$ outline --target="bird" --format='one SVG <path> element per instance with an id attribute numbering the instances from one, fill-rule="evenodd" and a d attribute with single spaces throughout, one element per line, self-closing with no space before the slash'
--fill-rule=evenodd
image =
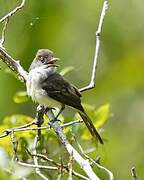
<path id="1" fill-rule="evenodd" d="M 83 107 L 81 103 L 81 98 L 82 96 L 80 92 L 76 86 L 75 86 L 58 73 L 57 70 L 58 65 L 56 63 L 59 59 L 60 58 L 56 58 L 52 50 L 46 49 L 39 49 L 36 54 L 36 55 L 29 68 L 28 79 L 27 77 L 26 83 L 27 95 L 31 97 L 33 101 L 38 103 L 43 106 L 50 108 L 58 107 L 60 109 L 58 114 L 56 115 L 55 119 L 57 119 L 60 114 L 64 109 L 66 105 L 71 107 L 75 109 L 79 114 L 83 120 L 88 129 L 92 136 L 98 140 L 103 145 L 103 141 L 101 137 L 94 126 L 91 119 L 89 117 Z"/>

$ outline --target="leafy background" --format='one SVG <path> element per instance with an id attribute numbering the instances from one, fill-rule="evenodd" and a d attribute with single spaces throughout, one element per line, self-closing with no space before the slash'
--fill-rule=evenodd
<path id="1" fill-rule="evenodd" d="M 144 144 L 143 134 L 144 134 L 144 78 L 144 37 L 143 33 L 144 27 L 144 13 L 143 8 L 144 4 L 143 0 L 137 0 L 117 1 L 111 0 L 109 3 L 109 9 L 105 21 L 101 38 L 101 47 L 97 72 L 97 78 L 96 89 L 83 93 L 83 102 L 88 104 L 97 109 L 103 105 L 110 104 L 109 122 L 108 120 L 103 127 L 104 131 L 101 134 L 106 141 L 105 146 L 98 149 L 97 154 L 100 154 L 104 165 L 113 171 L 116 179 L 131 179 L 130 172 L 131 167 L 135 165 L 139 177 L 144 178 L 143 162 L 144 156 L 143 152 Z M 83 87 L 89 82 L 94 53 L 95 43 L 95 31 L 98 23 L 102 2 L 93 0 L 89 1 L 85 0 L 74 1 L 58 0 L 41 0 L 41 2 L 31 0 L 26 2 L 25 8 L 11 19 L 7 33 L 5 46 L 9 53 L 14 57 L 21 60 L 21 63 L 27 70 L 36 52 L 40 48 L 48 48 L 54 51 L 57 57 L 60 57 L 60 72 L 64 67 L 71 66 L 75 69 L 64 76 L 79 87 Z M 23 114 L 34 118 L 36 105 L 30 101 L 21 104 L 17 104 L 12 100 L 16 92 L 25 90 L 25 87 L 15 78 L 14 78 L 4 64 L 1 62 L 0 81 L 0 119 L 2 123 L 6 116 L 10 116 L 16 114 Z M 14 8 L 17 2 L 14 0 L 0 0 L 0 14 L 1 18 L 7 12 Z M 90 139 L 85 149 L 95 145 Z M 105 180 L 108 177 L 98 171 Z M 57 145 L 55 136 L 53 148 Z M 85 142 L 82 138 L 81 143 L 85 147 Z M 66 119 L 72 118 L 65 113 Z M 6 176 L 2 171 L 1 177 Z M 18 119 L 23 124 L 24 120 Z M 5 140 L 1 139 L 1 143 Z M 4 148 L 4 143 L 1 147 Z M 3 129 L 4 122 L 1 129 Z M 51 149 L 51 155 L 53 150 Z"/>

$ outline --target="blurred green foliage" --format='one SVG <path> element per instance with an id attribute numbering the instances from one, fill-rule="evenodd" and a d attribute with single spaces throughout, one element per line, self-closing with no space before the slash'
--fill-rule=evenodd
<path id="1" fill-rule="evenodd" d="M 105 21 L 101 38 L 101 47 L 97 72 L 97 77 L 96 88 L 88 92 L 83 93 L 83 102 L 90 104 L 94 107 L 99 107 L 103 104 L 109 103 L 111 107 L 111 113 L 109 122 L 105 124 L 103 133 L 102 134 L 103 138 L 107 140 L 104 150 L 100 147 L 96 152 L 101 155 L 103 164 L 113 171 L 116 179 L 131 179 L 130 170 L 131 166 L 136 166 L 139 177 L 144 178 L 143 161 L 144 157 L 143 153 L 144 143 L 143 137 L 144 131 L 144 94 L 143 96 L 144 88 L 144 37 L 143 33 L 144 29 L 144 22 L 143 24 L 144 13 L 143 8 L 144 4 L 143 0 L 135 0 L 119 1 L 111 0 L 109 3 L 109 9 Z M 66 78 L 79 87 L 83 87 L 89 82 L 94 53 L 95 43 L 95 32 L 101 8 L 102 1 L 72 0 L 74 1 L 58 0 L 43 0 L 39 3 L 33 0 L 26 2 L 25 8 L 11 19 L 7 33 L 5 46 L 9 53 L 15 58 L 21 60 L 21 64 L 27 69 L 35 55 L 36 51 L 40 48 L 48 48 L 54 51 L 57 57 L 60 57 L 60 70 L 65 67 L 71 66 L 75 69 L 67 74 Z M 1 123 L 6 116 L 10 117 L 14 114 L 24 114 L 31 117 L 34 117 L 36 105 L 30 101 L 20 104 L 15 104 L 13 98 L 16 92 L 25 90 L 25 87 L 19 81 L 9 74 L 5 73 L 5 65 L 1 62 L 0 79 L 0 115 Z M 13 0 L 0 0 L 0 17 L 15 7 L 17 1 Z M 85 147 L 85 150 L 94 145 L 91 141 L 86 142 L 81 138 L 81 145 Z M 51 144 L 53 147 L 48 151 L 52 151 L 57 143 L 56 138 Z M 65 116 L 71 118 L 68 112 Z M 1 130 L 7 128 L 2 125 Z M 91 155 L 94 157 L 95 155 L 92 151 Z M 105 176 L 103 179 L 107 179 Z"/>
<path id="2" fill-rule="evenodd" d="M 61 164 L 61 157 L 64 164 L 66 164 L 70 161 L 66 151 L 62 145 L 56 137 L 53 131 L 49 128 L 49 129 L 42 130 L 42 134 L 40 142 L 37 148 L 38 153 L 43 154 L 48 157 L 53 159 Z M 12 139 L 8 136 L 6 136 L 5 139 L 1 139 L 0 144 L 1 149 L 0 150 L 0 154 L 4 153 L 4 156 L 0 158 L 0 160 L 3 160 L 0 165 L 6 173 L 11 174 L 9 177 L 10 178 L 14 177 L 15 180 L 19 177 L 18 174 L 22 176 L 27 176 L 31 179 L 34 179 L 35 175 L 32 175 L 32 171 L 29 167 L 29 171 L 21 174 L 21 167 L 17 170 L 18 167 L 14 161 L 11 161 L 11 157 L 13 157 Z M 19 160 L 29 163 L 33 163 L 30 155 L 28 152 L 29 150 L 32 151 L 34 140 L 35 134 L 36 136 L 36 131 L 28 130 L 26 131 L 16 131 L 14 135 L 14 141 L 18 143 L 17 153 Z M 76 146 L 76 142 L 75 141 L 74 136 L 80 137 L 85 144 L 85 146 L 87 153 L 92 153 L 96 152 L 96 146 L 92 145 L 94 140 L 91 136 L 86 127 L 81 124 L 74 124 L 66 127 L 65 126 L 64 131 L 66 135 L 73 145 Z M 109 106 L 105 105 L 101 107 L 97 110 L 92 106 L 85 104 L 84 106 L 88 113 L 94 121 L 94 123 L 97 128 L 98 129 L 103 126 L 108 118 L 109 112 Z M 0 131 L 1 135 L 6 129 L 11 129 L 14 127 L 18 127 L 30 122 L 33 120 L 32 118 L 21 114 L 16 114 L 18 115 L 6 116 L 1 125 Z M 56 179 L 57 173 L 51 172 L 50 174 L 43 170 L 47 177 L 51 179 Z M 46 116 L 44 118 L 44 122 L 43 126 L 47 126 L 48 120 Z M 40 165 L 50 165 L 45 162 L 40 160 Z M 67 179 L 67 175 L 63 172 L 63 179 Z M 61 123 L 65 123 L 61 120 L 64 120 L 62 114 L 60 117 Z M 81 171 L 79 167 L 74 167 L 77 171 Z M 0 174 L 0 178 L 5 178 L 5 175 Z M 76 115 L 74 119 L 81 118 Z M 38 127 L 33 125 L 31 128 Z M 58 112 L 58 108 L 57 110 L 56 115 Z M 73 120 L 71 117 L 71 121 Z"/>

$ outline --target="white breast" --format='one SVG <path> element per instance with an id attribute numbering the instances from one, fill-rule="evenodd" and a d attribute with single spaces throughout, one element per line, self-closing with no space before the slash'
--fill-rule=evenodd
<path id="1" fill-rule="evenodd" d="M 49 107 L 59 107 L 60 105 L 60 103 L 56 101 L 49 97 L 48 96 L 46 92 L 46 91 L 41 88 L 41 81 L 45 79 L 46 77 L 47 79 L 48 74 L 51 74 L 51 72 L 47 72 L 52 70 L 48 68 L 40 67 L 38 68 L 32 69 L 29 73 L 28 78 L 26 82 L 26 86 L 28 95 L 32 98 L 33 101 L 37 102 L 42 105 Z"/>

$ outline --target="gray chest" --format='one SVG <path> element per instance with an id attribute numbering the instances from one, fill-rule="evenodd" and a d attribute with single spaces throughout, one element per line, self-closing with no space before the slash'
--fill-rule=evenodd
<path id="1" fill-rule="evenodd" d="M 48 75 L 52 73 L 51 70 L 49 73 L 48 69 L 36 68 L 32 70 L 29 73 L 28 78 L 26 83 L 27 93 L 29 94 L 27 95 L 31 97 L 33 101 L 37 102 L 42 105 L 49 107 L 52 107 L 59 106 L 59 103 L 58 102 L 54 100 L 49 97 L 48 96 L 45 90 L 42 89 L 42 81 L 48 77 Z"/>

